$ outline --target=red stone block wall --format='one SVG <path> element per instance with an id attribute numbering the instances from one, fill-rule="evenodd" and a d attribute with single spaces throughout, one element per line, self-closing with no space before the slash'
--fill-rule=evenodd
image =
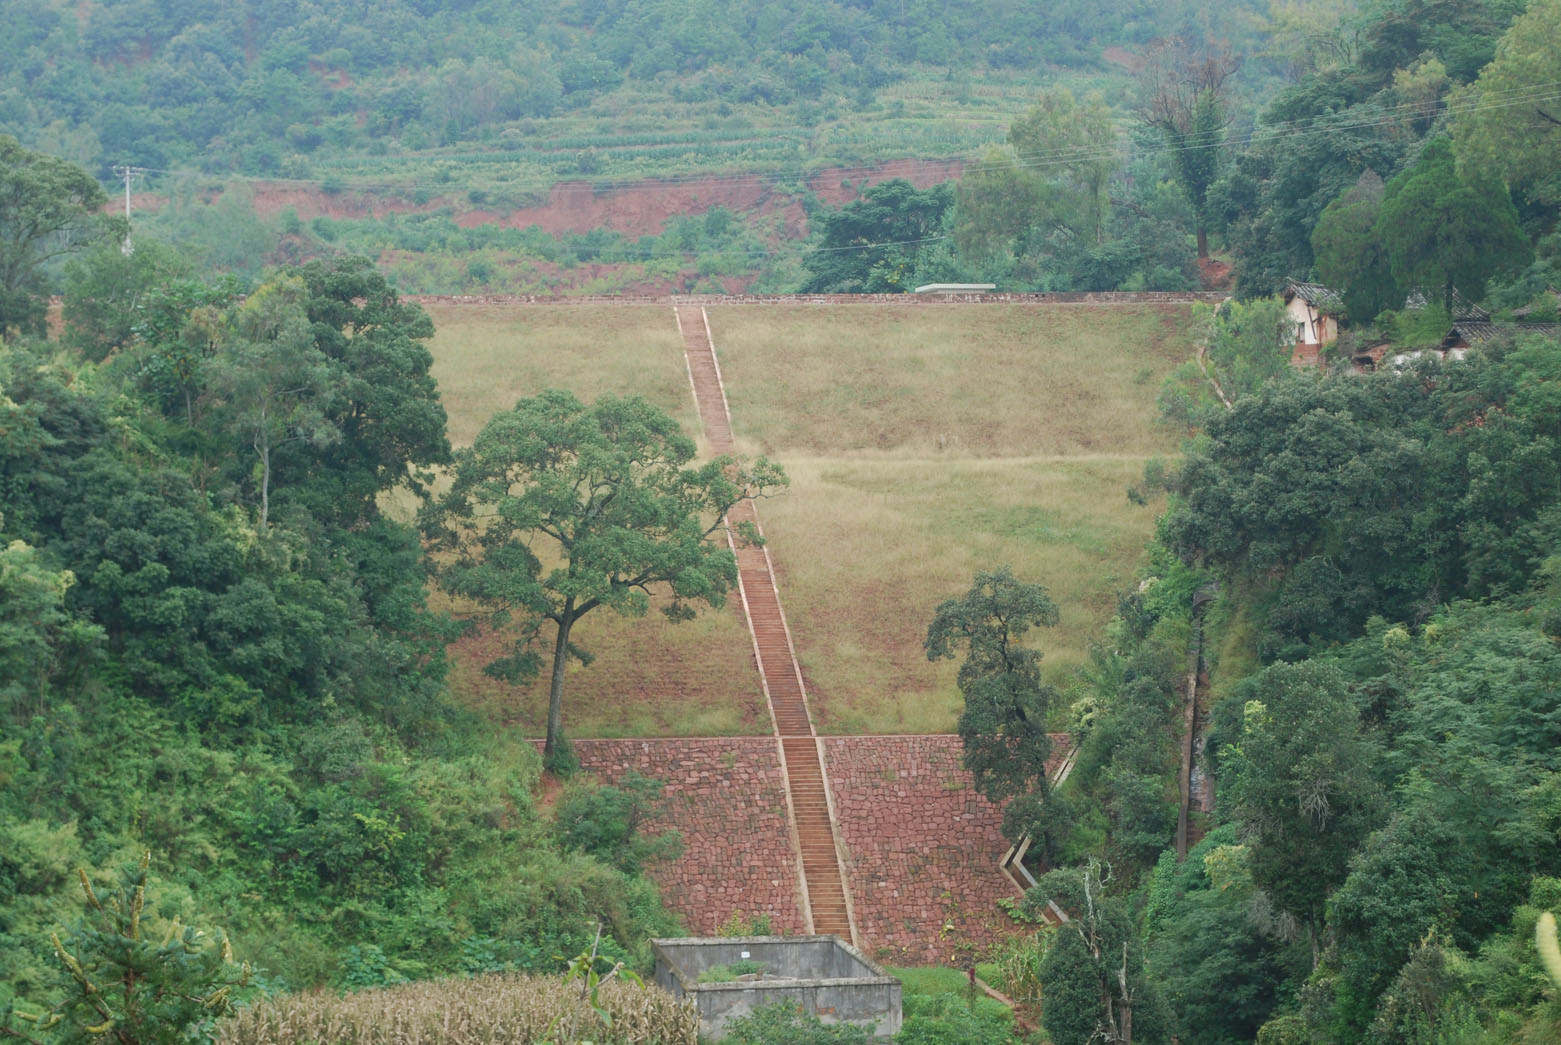
<path id="1" fill-rule="evenodd" d="M 892 964 L 960 965 L 1014 925 L 997 904 L 1000 899 L 1018 897 L 1018 891 L 997 865 L 1009 846 L 1001 834 L 1001 811 L 975 792 L 961 762 L 961 745 L 958 736 L 825 737 L 824 750 L 841 839 L 847 854 L 846 866 L 855 919 L 865 951 Z"/>
<path id="2" fill-rule="evenodd" d="M 1009 846 L 1001 833 L 1001 811 L 974 792 L 957 735 L 929 736 L 825 737 L 822 744 L 859 938 L 866 953 L 893 964 L 960 965 L 1015 926 L 998 904 L 1020 892 L 997 865 Z M 769 914 L 775 932 L 805 932 L 776 740 L 767 736 L 729 739 L 574 740 L 583 767 L 613 782 L 630 768 L 664 781 L 662 809 L 648 831 L 671 826 L 682 833 L 684 848 L 681 858 L 650 870 L 670 908 L 682 914 L 691 933 L 711 934 L 734 914 Z M 1058 737 L 1056 763 L 1066 754 L 1066 738 Z"/>
<path id="3" fill-rule="evenodd" d="M 776 739 L 769 737 L 703 739 L 573 740 L 582 767 L 613 783 L 630 769 L 665 782 L 660 813 L 647 831 L 675 828 L 682 834 L 683 852 L 678 859 L 649 869 L 668 906 L 682 915 L 691 934 L 711 935 L 736 912 L 748 917 L 767 913 L 775 933 L 803 933 L 806 929 L 798 899 L 798 878 Z"/>

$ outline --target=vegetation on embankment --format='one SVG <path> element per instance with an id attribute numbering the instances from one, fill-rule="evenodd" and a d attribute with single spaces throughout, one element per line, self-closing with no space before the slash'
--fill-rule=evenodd
<path id="1" fill-rule="evenodd" d="M 1160 383 L 1193 353 L 1188 305 L 926 307 L 746 305 L 708 309 L 741 451 L 785 461 L 793 481 L 788 493 L 758 506 L 781 580 L 783 599 L 823 729 L 839 733 L 950 732 L 958 713 L 952 666 L 928 664 L 919 650 L 926 617 L 945 591 L 985 561 L 1005 561 L 1050 589 L 1065 612 L 1047 647 L 1047 677 L 1064 682 L 1088 657 L 1089 644 L 1115 610 L 1115 592 L 1134 573 L 1152 513 L 1126 496 L 1150 459 L 1175 447 L 1174 433 L 1154 419 Z M 454 439 L 529 387 L 556 385 L 600 393 L 638 389 L 697 431 L 676 324 L 669 305 L 497 305 L 435 306 L 434 370 L 445 393 Z M 750 667 L 750 644 L 738 615 L 711 613 L 688 625 L 606 618 L 582 620 L 583 643 L 597 655 L 589 669 L 573 671 L 570 684 L 583 698 L 570 712 L 576 736 L 702 735 L 763 730 L 767 717 Z M 461 698 L 507 721 L 538 723 L 544 688 L 511 688 L 474 668 L 500 640 L 471 637 L 456 645 L 451 680 Z"/>
<path id="2" fill-rule="evenodd" d="M 601 919 L 606 954 L 642 961 L 647 936 L 677 930 L 651 883 L 626 869 L 627 851 L 605 846 L 597 856 L 559 835 L 538 804 L 539 759 L 517 732 L 480 721 L 446 697 L 444 643 L 454 634 L 447 618 L 426 608 L 419 534 L 379 511 L 380 497 L 410 498 L 422 471 L 449 458 L 444 415 L 424 344 L 432 326 L 362 262 L 278 272 L 240 301 L 229 287 L 174 278 L 148 291 L 135 337 L 101 365 L 87 362 L 65 342 L 13 337 L 0 350 L 0 566 L 0 998 L 45 996 L 58 969 L 47 934 L 80 910 L 79 866 L 101 878 L 150 850 L 154 883 L 145 917 L 227 929 L 265 987 L 356 986 L 505 967 L 547 971 L 587 948 Z"/>

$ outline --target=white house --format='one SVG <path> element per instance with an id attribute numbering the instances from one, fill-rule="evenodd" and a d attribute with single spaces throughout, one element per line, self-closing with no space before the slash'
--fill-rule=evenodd
<path id="1" fill-rule="evenodd" d="M 1318 284 L 1289 280 L 1283 295 L 1287 312 L 1296 325 L 1296 349 L 1310 348 L 1313 355 L 1323 346 L 1334 342 L 1338 336 L 1338 317 L 1343 309 L 1342 298 L 1338 292 Z"/>

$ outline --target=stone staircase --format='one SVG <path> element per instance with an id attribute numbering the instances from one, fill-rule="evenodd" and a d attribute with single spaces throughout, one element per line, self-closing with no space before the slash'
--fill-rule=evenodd
<path id="1" fill-rule="evenodd" d="M 835 934 L 855 944 L 856 939 L 845 878 L 842 874 L 827 782 L 806 701 L 804 684 L 776 586 L 772 560 L 766 547 L 738 547 L 733 543 L 739 566 L 739 588 L 754 644 L 755 654 L 780 747 L 797 847 L 809 932 Z M 728 404 L 704 308 L 679 305 L 675 310 L 693 390 L 707 440 L 716 455 L 734 452 Z M 728 513 L 728 539 L 744 523 L 760 526 L 754 503 L 745 501 Z"/>

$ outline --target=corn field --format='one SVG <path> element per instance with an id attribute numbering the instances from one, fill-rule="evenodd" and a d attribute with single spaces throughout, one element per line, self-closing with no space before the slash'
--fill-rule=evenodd
<path id="1" fill-rule="evenodd" d="M 602 985 L 596 1001 L 611 1017 L 610 1027 L 595 1013 L 578 982 L 566 982 L 561 978 L 505 973 L 472 978 L 401 985 L 337 996 L 323 992 L 278 996 L 252 1005 L 218 1027 L 217 1045 L 517 1045 L 589 1041 L 605 1045 L 697 1045 L 698 1017 L 691 1004 L 679 1004 L 661 989 L 618 981 Z"/>

